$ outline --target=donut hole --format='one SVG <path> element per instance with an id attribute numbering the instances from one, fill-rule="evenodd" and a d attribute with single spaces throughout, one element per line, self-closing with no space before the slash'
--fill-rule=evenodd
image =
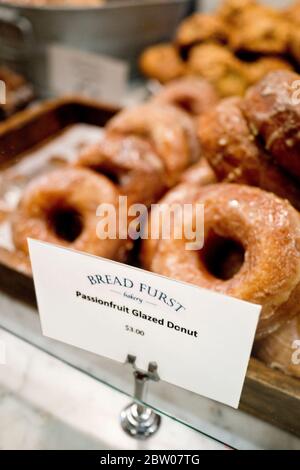
<path id="1" fill-rule="evenodd" d="M 120 180 L 119 176 L 116 171 L 100 165 L 91 166 L 90 169 L 97 173 L 102 175 L 109 179 L 113 184 L 118 185 L 120 184 Z"/>
<path id="2" fill-rule="evenodd" d="M 201 261 L 204 265 L 207 271 L 216 278 L 226 281 L 234 277 L 240 270 L 244 263 L 245 257 L 245 250 L 242 244 L 232 239 L 223 237 L 211 231 L 207 237 L 204 246 L 200 253 Z"/>
<path id="3" fill-rule="evenodd" d="M 174 101 L 174 104 L 179 107 L 185 111 L 190 114 L 194 114 L 194 108 L 195 108 L 193 99 L 185 98 L 179 98 Z"/>
<path id="4" fill-rule="evenodd" d="M 48 215 L 48 222 L 50 229 L 54 232 L 57 237 L 67 242 L 71 243 L 75 241 L 81 234 L 83 230 L 83 226 L 82 217 L 80 213 L 76 209 L 68 207 L 54 207 Z"/>

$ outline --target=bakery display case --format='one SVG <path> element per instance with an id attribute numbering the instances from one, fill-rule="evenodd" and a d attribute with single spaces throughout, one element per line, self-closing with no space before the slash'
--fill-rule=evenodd
<path id="1" fill-rule="evenodd" d="M 127 99 L 135 87 L 143 90 L 143 99 L 134 99 L 130 106 L 107 103 L 87 84 L 85 91 L 70 89 L 70 94 L 45 100 L 48 90 L 47 80 L 40 78 L 50 71 L 43 65 L 43 74 L 36 73 L 35 65 L 25 59 L 26 68 L 12 56 L 3 56 L 3 80 L 7 91 L 0 130 L 0 328 L 85 375 L 135 400 L 135 404 L 120 412 L 123 429 L 131 435 L 150 437 L 168 417 L 208 437 L 207 446 L 235 448 L 300 448 L 300 318 L 299 303 L 300 281 L 300 143 L 299 67 L 297 41 L 299 2 L 277 8 L 253 1 L 224 0 L 212 14 L 200 11 L 189 15 L 196 4 L 186 1 L 140 2 L 140 10 L 135 2 L 111 2 L 64 3 L 32 2 L 0 2 L 0 19 L 5 25 L 0 32 L 8 42 L 12 21 L 1 12 L 2 4 L 32 23 L 31 33 L 47 32 L 43 25 L 46 20 L 50 29 L 72 23 L 72 28 L 64 28 L 64 38 L 52 32 L 60 45 L 124 59 L 135 69 L 139 63 L 141 76 L 127 84 Z M 42 335 L 38 310 L 43 308 L 36 272 L 29 256 L 28 239 L 33 239 L 122 264 L 125 287 L 130 286 L 129 266 L 162 276 L 158 297 L 164 306 L 186 308 L 164 292 L 164 278 L 183 283 L 240 301 L 241 316 L 246 302 L 261 308 L 248 365 L 243 318 L 234 327 L 235 353 L 245 358 L 248 366 L 238 409 L 212 401 L 209 393 L 203 396 L 162 378 L 159 361 L 142 370 L 130 350 L 122 363 L 67 341 L 63 342 Z M 118 216 L 118 231 L 115 237 L 99 237 L 99 204 L 109 204 Z M 193 354 L 186 376 L 197 376 L 204 368 L 212 382 L 219 369 L 213 370 L 207 358 Z M 229 320 L 224 301 L 220 311 L 210 313 L 216 335 L 224 328 L 224 343 Z M 71 33 L 77 22 L 67 16 L 76 14 L 86 17 L 92 39 Z M 135 225 L 132 213 L 123 214 L 118 205 L 123 197 L 129 206 L 138 206 L 141 217 Z M 199 242 L 198 205 L 203 208 L 202 245 L 188 250 L 186 244 Z M 177 221 L 166 237 L 164 221 L 175 203 L 177 209 L 169 219 Z M 48 38 L 40 38 L 34 61 L 46 51 Z M 179 207 L 191 206 L 189 218 L 175 219 Z M 125 30 L 127 10 L 131 21 L 143 28 L 143 36 L 132 26 Z M 177 357 L 169 357 L 180 369 L 181 351 L 187 344 L 181 341 Z M 144 336 L 144 331 L 128 324 L 126 330 L 134 336 Z M 143 304 L 143 299 L 126 292 L 126 302 Z M 198 332 L 185 326 L 180 331 L 196 338 Z M 108 35 L 102 23 L 106 15 L 111 15 L 106 27 L 112 26 Z M 141 233 L 141 226 L 156 237 L 134 236 Z M 90 276 L 91 284 L 102 284 L 97 275 Z M 212 336 L 206 346 L 210 352 L 215 348 Z M 153 356 L 159 339 L 153 335 Z M 170 14 L 158 15 L 159 8 L 166 8 Z M 90 303 L 105 304 L 97 298 L 89 298 Z M 50 273 L 48 291 L 53 292 Z M 124 31 L 120 26 L 120 17 L 124 18 Z M 177 228 L 185 229 L 179 238 Z M 110 330 L 111 342 L 117 341 Z M 121 32 L 129 41 L 122 41 Z"/>

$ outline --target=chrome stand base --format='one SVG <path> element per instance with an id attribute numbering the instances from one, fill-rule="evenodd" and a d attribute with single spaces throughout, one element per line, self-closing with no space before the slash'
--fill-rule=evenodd
<path id="1" fill-rule="evenodd" d="M 149 408 L 139 405 L 136 403 L 132 403 L 122 411 L 121 416 L 121 424 L 124 431 L 129 435 L 134 438 L 143 440 L 148 438 L 157 432 L 160 426 L 161 421 L 161 417 Z"/>

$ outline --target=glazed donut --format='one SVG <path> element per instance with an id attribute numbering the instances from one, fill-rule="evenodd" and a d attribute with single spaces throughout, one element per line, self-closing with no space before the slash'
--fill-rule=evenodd
<path id="1" fill-rule="evenodd" d="M 200 251 L 185 250 L 186 238 L 178 239 L 173 234 L 167 239 L 160 238 L 157 242 L 145 240 L 142 252 L 142 261 L 145 267 L 155 272 L 168 277 L 193 284 L 244 300 L 262 305 L 262 311 L 257 331 L 257 339 L 264 337 L 276 330 L 288 319 L 300 313 L 300 214 L 287 202 L 278 198 L 272 194 L 249 186 L 226 184 L 218 184 L 199 188 L 197 193 L 193 186 L 192 191 L 181 189 L 182 195 L 181 203 L 204 204 L 205 236 L 204 248 Z M 240 257 L 241 262 L 236 273 L 229 279 L 227 271 L 221 268 L 228 253 L 236 252 Z M 168 201 L 173 197 L 168 195 Z"/>
<path id="2" fill-rule="evenodd" d="M 150 78 L 155 79 L 162 83 L 166 83 L 183 75 L 185 71 L 185 65 L 179 54 L 178 50 L 172 44 L 164 43 L 147 48 L 142 54 L 139 61 L 139 65 L 141 70 L 144 75 Z"/>
<path id="3" fill-rule="evenodd" d="M 279 71 L 268 74 L 261 82 L 249 89 L 242 104 L 242 109 L 247 119 L 252 131 L 262 140 L 266 148 L 274 157 L 278 163 L 282 167 L 293 176 L 300 178 L 300 100 L 293 102 L 293 95 L 294 91 L 293 84 L 298 83 L 300 76 L 295 73 L 287 71 Z"/>
<path id="4" fill-rule="evenodd" d="M 272 8 L 266 6 L 258 5 L 247 9 L 240 14 L 235 28 L 232 28 L 229 41 L 230 47 L 235 51 L 249 52 L 256 54 L 283 54 L 287 52 L 289 41 L 289 27 L 288 23 L 279 12 Z"/>
<path id="5" fill-rule="evenodd" d="M 191 47 L 197 44 L 209 41 L 215 41 L 223 44 L 227 42 L 228 36 L 228 31 L 225 25 L 221 19 L 214 15 L 199 13 L 195 13 L 184 20 L 178 28 L 175 40 L 179 48 L 184 49 Z"/>
<path id="6" fill-rule="evenodd" d="M 211 43 L 207 43 L 193 47 L 190 52 L 187 64 L 188 69 L 190 73 L 204 78 L 214 85 L 218 93 L 221 97 L 225 97 L 235 95 L 244 95 L 245 92 L 249 84 L 244 66 L 241 61 L 236 58 L 228 49 L 220 45 Z"/>
<path id="7" fill-rule="evenodd" d="M 242 100 L 238 98 L 229 98 L 222 101 L 213 109 L 199 118 L 198 134 L 203 154 L 215 172 L 219 181 L 246 184 L 257 186 L 264 190 L 273 192 L 280 197 L 288 200 L 296 208 L 300 211 L 300 187 L 295 180 L 279 168 L 267 151 L 261 147 L 251 132 L 247 122 L 242 113 L 241 108 Z"/>
<path id="8" fill-rule="evenodd" d="M 213 85 L 204 79 L 188 76 L 173 81 L 163 87 L 161 91 L 152 99 L 152 102 L 163 104 L 170 104 L 179 107 L 193 116 L 198 116 L 207 111 L 218 102 L 218 97 Z"/>
<path id="9" fill-rule="evenodd" d="M 29 185 L 25 190 L 22 198 L 12 220 L 12 231 L 13 239 L 16 249 L 28 254 L 27 237 L 65 246 L 79 251 L 83 251 L 106 258 L 118 260 L 124 260 L 126 251 L 129 246 L 127 240 L 113 239 L 99 239 L 97 235 L 96 230 L 99 219 L 96 214 L 97 207 L 102 203 L 108 203 L 117 207 L 119 192 L 115 187 L 106 177 L 94 174 L 91 170 L 68 167 L 64 169 L 56 170 L 35 179 Z"/>
<path id="10" fill-rule="evenodd" d="M 105 131 L 100 142 L 95 145 L 85 148 L 78 158 L 75 162 L 76 166 L 88 168 L 106 176 L 116 184 L 121 194 L 127 196 L 129 200 L 129 204 L 142 203 L 148 206 L 162 196 L 165 188 L 165 182 L 164 168 L 162 163 L 158 156 L 154 153 L 150 144 L 145 140 L 139 137 L 111 135 Z"/>
<path id="11" fill-rule="evenodd" d="M 300 354 L 296 352 L 296 348 L 300 351 L 300 315 L 291 320 L 277 331 L 271 335 L 257 343 L 254 350 L 255 356 L 269 366 L 275 369 L 278 369 L 289 375 L 300 378 L 300 363 L 298 362 L 300 359 Z M 293 355 L 297 356 L 293 362 Z"/>
<path id="12" fill-rule="evenodd" d="M 203 154 L 216 173 L 219 180 L 230 182 L 236 182 L 257 185 L 259 181 L 258 175 L 260 162 L 259 153 L 254 136 L 252 135 L 242 114 L 240 108 L 241 99 L 237 98 L 228 98 L 223 100 L 215 107 L 210 111 L 199 118 L 198 133 Z"/>
<path id="13" fill-rule="evenodd" d="M 147 139 L 151 144 L 155 152 L 161 159 L 165 168 L 167 185 L 172 185 L 177 182 L 181 174 L 186 168 L 199 159 L 200 155 L 200 150 L 193 119 L 188 114 L 173 106 L 169 105 L 159 105 L 150 103 L 127 109 L 123 111 L 116 116 L 108 123 L 107 130 L 112 133 L 119 135 L 133 135 L 140 136 Z"/>
<path id="14" fill-rule="evenodd" d="M 195 184 L 199 187 L 200 186 L 216 183 L 217 179 L 216 175 L 212 168 L 206 159 L 202 157 L 199 162 L 193 165 L 183 173 L 180 179 L 180 182 L 185 183 Z"/>

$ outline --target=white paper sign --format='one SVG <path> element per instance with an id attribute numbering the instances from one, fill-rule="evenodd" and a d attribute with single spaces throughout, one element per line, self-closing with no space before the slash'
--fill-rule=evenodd
<path id="1" fill-rule="evenodd" d="M 102 100 L 116 104 L 119 104 L 126 92 L 128 73 L 128 65 L 125 61 L 105 56 L 72 49 L 58 45 L 52 45 L 48 51 L 49 73 L 49 84 L 54 93 L 61 95 L 68 94 L 78 94 L 87 96 L 91 98 Z"/>
<path id="2" fill-rule="evenodd" d="M 194 392 L 234 407 L 238 406 L 261 307 L 176 281 L 126 265 L 33 240 L 29 240 L 30 253 L 43 334 L 47 336 L 123 363 L 129 354 L 137 357 L 137 366 L 147 370 L 149 362 L 154 361 L 158 364 L 158 372 L 161 379 Z"/>

